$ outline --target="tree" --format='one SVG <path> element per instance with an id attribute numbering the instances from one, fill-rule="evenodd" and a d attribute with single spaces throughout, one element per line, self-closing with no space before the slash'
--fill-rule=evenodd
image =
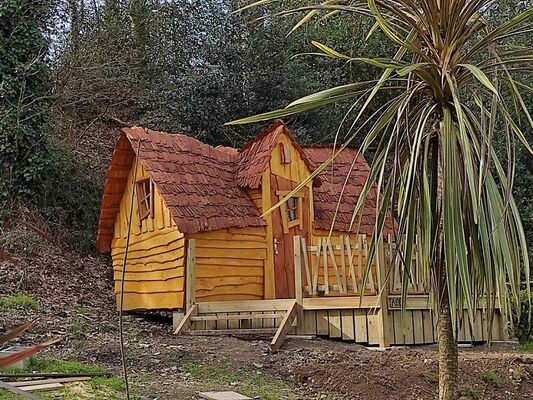
<path id="1" fill-rule="evenodd" d="M 49 166 L 50 150 L 47 139 L 48 125 L 47 103 L 49 99 L 48 82 L 48 69 L 45 59 L 49 48 L 45 34 L 49 15 L 53 4 L 47 1 L 36 2 L 28 0 L 7 0 L 0 3 L 0 154 L 0 199 L 2 203 L 9 199 L 18 198 L 37 199 L 42 193 L 44 177 Z"/>
<path id="2" fill-rule="evenodd" d="M 368 0 L 368 4 L 334 0 L 287 10 L 283 14 L 305 12 L 302 23 L 314 18 L 353 15 L 373 18 L 375 25 L 398 49 L 394 57 L 368 58 L 352 57 L 319 42 L 313 42 L 320 55 L 352 63 L 361 62 L 381 67 L 384 71 L 379 80 L 359 82 L 333 88 L 301 98 L 283 109 L 235 121 L 229 124 L 242 124 L 290 115 L 342 100 L 357 99 L 363 104 L 354 110 L 356 127 L 336 154 L 362 132 L 366 132 L 361 148 L 363 154 L 373 144 L 377 144 L 368 179 L 354 211 L 357 215 L 370 188 L 375 185 L 381 194 L 370 254 L 374 255 L 377 242 L 380 238 L 386 213 L 392 212 L 398 220 L 396 239 L 403 264 L 404 307 L 413 254 L 415 250 L 427 283 L 432 289 L 436 313 L 439 345 L 439 399 L 456 400 L 458 381 L 457 327 L 464 307 L 468 310 L 468 322 L 473 323 L 473 312 L 478 301 L 486 299 L 493 312 L 497 301 L 502 310 L 509 311 L 510 299 L 518 300 L 521 266 L 529 278 L 529 266 L 526 240 L 512 191 L 515 158 L 513 149 L 516 141 L 520 142 L 532 153 L 521 126 L 533 126 L 533 121 L 520 91 L 533 89 L 517 79 L 532 72 L 533 52 L 532 44 L 508 45 L 509 41 L 528 33 L 533 14 L 533 7 L 494 26 L 489 19 L 495 7 L 491 0 Z M 372 118 L 363 122 L 360 117 L 378 93 L 384 91 L 396 94 Z M 501 158 L 494 148 L 497 140 L 504 141 L 506 152 Z M 335 154 L 309 178 L 310 179 L 335 158 Z M 507 106 L 506 98 L 513 98 L 513 107 Z M 367 275 L 371 260 L 367 259 Z M 253 3 L 262 6 L 269 2 Z M 294 192 L 307 183 L 303 182 Z"/>

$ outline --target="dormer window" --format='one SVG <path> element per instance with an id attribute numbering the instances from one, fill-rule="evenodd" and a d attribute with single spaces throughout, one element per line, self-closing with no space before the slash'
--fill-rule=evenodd
<path id="1" fill-rule="evenodd" d="M 154 212 L 153 189 L 153 184 L 150 178 L 148 177 L 136 181 L 137 208 L 138 212 L 139 220 L 141 222 L 149 216 L 153 217 Z"/>

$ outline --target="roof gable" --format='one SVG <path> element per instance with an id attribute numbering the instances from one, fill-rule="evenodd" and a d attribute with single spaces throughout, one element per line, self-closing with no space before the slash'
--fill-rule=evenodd
<path id="1" fill-rule="evenodd" d="M 276 146 L 279 135 L 284 135 L 288 138 L 299 153 L 311 173 L 313 167 L 300 146 L 283 122 L 279 120 L 272 124 L 262 133 L 253 140 L 247 143 L 241 150 L 237 167 L 237 184 L 242 187 L 257 188 L 261 185 L 262 175 L 268 166 L 272 152 Z M 320 184 L 317 178 L 313 183 Z"/>

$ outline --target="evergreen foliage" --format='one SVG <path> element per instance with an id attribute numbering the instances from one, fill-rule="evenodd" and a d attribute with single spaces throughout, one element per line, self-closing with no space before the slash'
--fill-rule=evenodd
<path id="1" fill-rule="evenodd" d="M 3 0 L 0 4 L 0 156 L 0 194 L 2 203 L 14 198 L 37 200 L 44 189 L 44 179 L 50 166 L 51 151 L 47 135 L 50 128 L 47 112 L 47 105 L 49 101 L 48 70 L 45 60 L 48 48 L 47 40 L 45 35 L 46 25 L 52 6 L 50 1 L 12 0 Z"/>

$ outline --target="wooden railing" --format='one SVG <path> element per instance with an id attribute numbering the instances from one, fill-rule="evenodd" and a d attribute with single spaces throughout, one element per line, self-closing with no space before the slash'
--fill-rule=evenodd
<path id="1" fill-rule="evenodd" d="M 386 243 L 384 243 L 385 265 L 390 274 L 388 278 L 389 290 L 389 294 L 401 294 L 404 273 L 407 275 L 407 294 L 429 294 L 428 284 L 429 282 L 429 277 L 425 276 L 423 271 L 417 259 L 416 251 L 413 251 L 411 267 L 409 271 L 405 271 L 405 264 L 402 260 L 400 254 L 397 250 L 396 244 L 392 239 L 391 235 L 388 235 Z"/>
<path id="2" fill-rule="evenodd" d="M 336 238 L 319 237 L 315 245 L 307 245 L 305 239 L 301 237 L 295 237 L 295 252 L 296 268 L 299 264 L 302 271 L 302 281 L 304 292 L 309 296 L 359 295 L 364 284 L 364 294 L 376 294 L 378 290 L 376 265 L 374 261 L 365 283 L 364 278 L 368 253 L 369 239 L 366 235 L 350 236 L 344 235 Z"/>
<path id="3" fill-rule="evenodd" d="M 387 278 L 387 293 L 393 295 L 401 294 L 404 269 L 404 263 L 396 249 L 395 244 L 389 236 L 383 245 L 379 246 L 365 282 L 366 265 L 371 237 L 362 234 L 358 235 L 343 235 L 335 237 L 316 237 L 316 244 L 308 245 L 303 237 L 296 236 L 294 240 L 295 262 L 295 270 L 300 265 L 302 286 L 305 296 L 309 297 L 322 296 L 341 296 L 360 295 L 364 284 L 364 295 L 377 295 L 380 291 L 378 273 L 383 272 L 382 276 Z M 428 294 L 427 278 L 418 264 L 415 251 L 408 277 L 407 294 Z M 377 261 L 381 251 L 384 259 L 381 267 Z M 382 267 L 385 271 L 377 271 Z"/>

